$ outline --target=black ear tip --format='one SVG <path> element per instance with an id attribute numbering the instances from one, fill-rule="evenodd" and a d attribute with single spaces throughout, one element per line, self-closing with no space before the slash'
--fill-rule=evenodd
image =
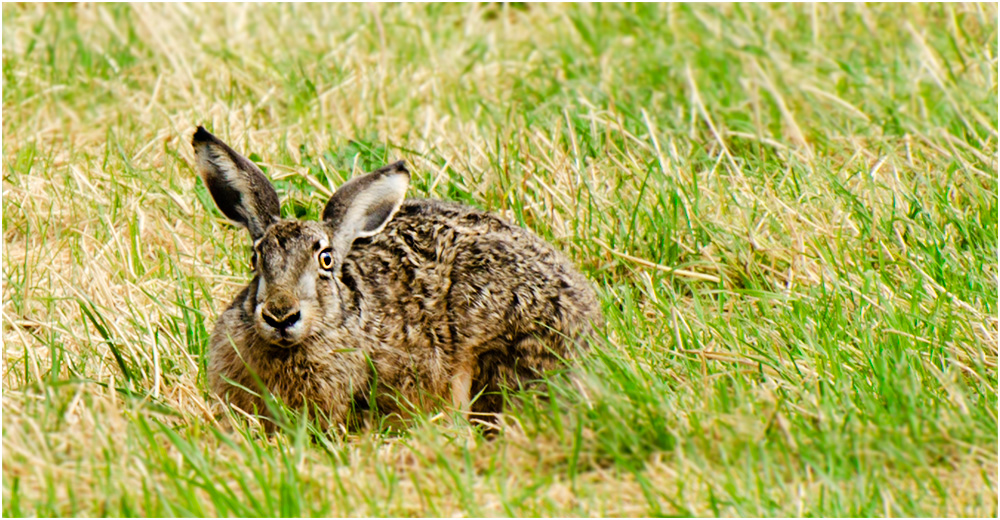
<path id="1" fill-rule="evenodd" d="M 192 145 L 200 142 L 211 142 L 217 139 L 200 124 L 197 129 L 192 138 Z"/>
<path id="2" fill-rule="evenodd" d="M 388 170 L 394 172 L 399 172 L 408 174 L 410 173 L 405 164 L 405 160 L 400 160 L 392 164 L 387 167 Z"/>

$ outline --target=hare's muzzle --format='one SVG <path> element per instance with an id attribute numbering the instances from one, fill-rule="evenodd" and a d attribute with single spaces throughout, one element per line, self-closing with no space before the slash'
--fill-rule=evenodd
<path id="1" fill-rule="evenodd" d="M 266 305 L 262 312 L 262 317 L 267 324 L 273 328 L 283 330 L 289 328 L 297 323 L 301 315 L 297 308 L 286 308 L 278 310 Z"/>
<path id="2" fill-rule="evenodd" d="M 262 328 L 270 334 L 276 342 L 288 344 L 295 343 L 303 332 L 302 321 L 302 315 L 298 300 L 291 294 L 283 291 L 276 294 L 270 295 L 263 303 L 260 308 L 260 316 Z"/>

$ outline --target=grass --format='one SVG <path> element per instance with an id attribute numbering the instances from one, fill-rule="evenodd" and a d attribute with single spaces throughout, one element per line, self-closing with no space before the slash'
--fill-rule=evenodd
<path id="1" fill-rule="evenodd" d="M 997 9 L 995 4 L 863 5 L 111 5 L 3 5 L 3 516 L 447 516 L 656 515 L 717 516 L 997 516 L 997 235 Z M 447 198 L 495 211 L 549 239 L 584 271 L 597 287 L 608 324 L 575 385 L 553 383 L 549 402 L 522 395 L 494 440 L 433 415 L 402 432 L 375 427 L 346 435 L 315 433 L 307 420 L 291 417 L 282 433 L 267 437 L 250 423 L 228 432 L 216 421 L 206 389 L 204 348 L 216 317 L 248 278 L 248 238 L 219 214 L 194 170 L 190 135 L 201 123 L 259 163 L 279 188 L 286 214 L 312 218 L 343 179 L 400 157 L 415 171 L 409 196 Z"/>

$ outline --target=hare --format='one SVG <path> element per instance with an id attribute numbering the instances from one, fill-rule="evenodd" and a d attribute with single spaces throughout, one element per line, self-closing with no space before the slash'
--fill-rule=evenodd
<path id="1" fill-rule="evenodd" d="M 292 407 L 313 406 L 332 425 L 345 424 L 353 405 L 369 405 L 373 396 L 378 412 L 406 414 L 448 404 L 469 414 L 496 414 L 503 410 L 502 390 L 527 386 L 578 353 L 602 317 L 591 285 L 554 248 L 530 232 L 474 208 L 436 200 L 403 200 L 411 177 L 402 160 L 340 185 L 325 206 L 320 222 L 280 218 L 277 191 L 255 165 L 200 126 L 191 139 L 201 176 L 222 214 L 249 230 L 253 243 L 253 278 L 221 315 L 209 342 L 208 379 L 213 393 L 242 411 L 266 415 L 262 393 L 266 390 Z"/>

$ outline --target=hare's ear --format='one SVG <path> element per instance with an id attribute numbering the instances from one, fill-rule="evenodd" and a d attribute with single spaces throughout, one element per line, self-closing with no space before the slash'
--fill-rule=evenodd
<path id="1" fill-rule="evenodd" d="M 334 230 L 334 239 L 340 254 L 346 254 L 355 239 L 374 235 L 382 230 L 402 204 L 410 179 L 410 174 L 404 165 L 403 160 L 351 180 L 339 187 L 325 206 L 322 217 Z"/>
<path id="2" fill-rule="evenodd" d="M 276 191 L 258 167 L 200 126 L 193 136 L 192 142 L 201 176 L 218 207 L 228 218 L 246 227 L 254 240 L 260 238 L 268 226 L 280 217 L 280 204 Z"/>

